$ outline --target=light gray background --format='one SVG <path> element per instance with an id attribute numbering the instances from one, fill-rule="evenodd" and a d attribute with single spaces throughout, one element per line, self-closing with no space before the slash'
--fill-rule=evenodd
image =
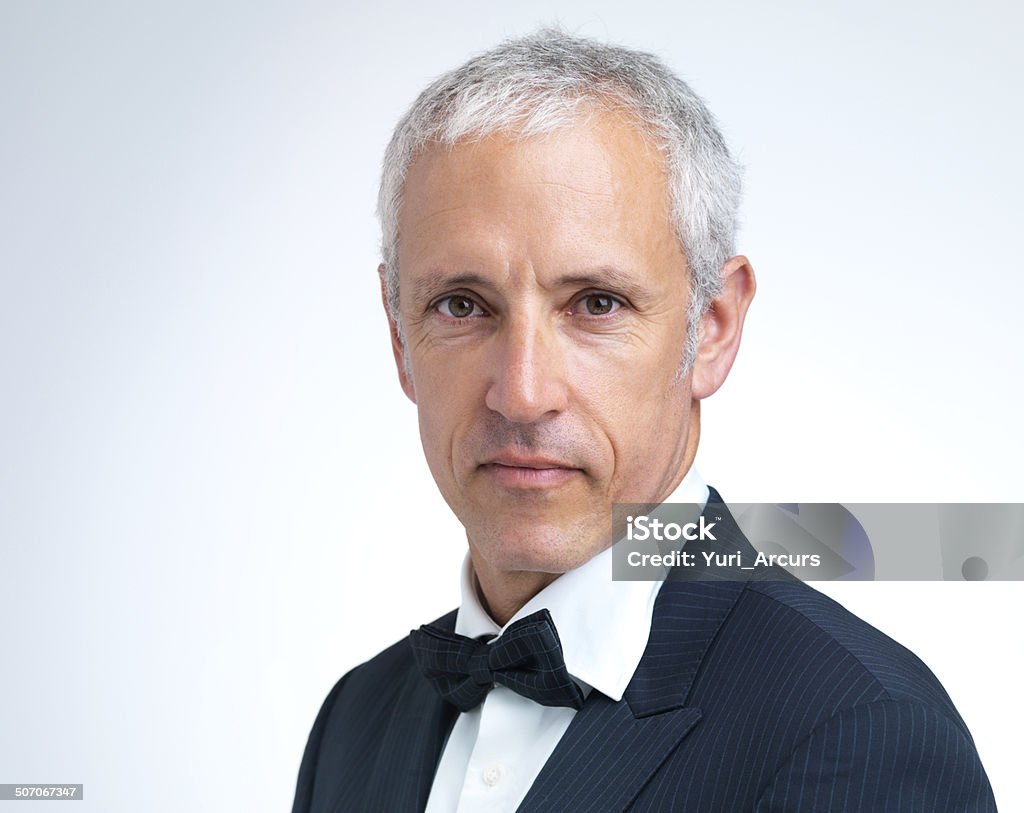
<path id="1" fill-rule="evenodd" d="M 699 469 L 728 499 L 754 501 L 1022 501 L 1021 264 L 1015 249 L 1022 217 L 1021 6 L 1007 2 L 695 3 L 604 2 L 432 3 L 0 2 L 0 658 L 0 782 L 84 782 L 83 811 L 285 811 L 309 725 L 336 677 L 416 626 L 455 606 L 463 541 L 421 458 L 414 409 L 398 391 L 376 287 L 377 228 L 372 214 L 379 160 L 393 123 L 418 90 L 434 75 L 503 38 L 558 20 L 574 31 L 659 52 L 706 97 L 748 171 L 741 249 L 752 258 L 761 284 L 732 378 L 706 406 Z M 827 590 L 915 651 L 940 675 L 974 733 L 1003 810 L 1024 809 L 1019 780 L 1020 584 L 835 584 Z"/>

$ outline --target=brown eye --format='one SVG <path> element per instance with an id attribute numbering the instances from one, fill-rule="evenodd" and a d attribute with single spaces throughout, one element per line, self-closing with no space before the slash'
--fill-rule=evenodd
<path id="1" fill-rule="evenodd" d="M 613 311 L 617 303 L 613 297 L 605 294 L 592 294 L 585 297 L 585 301 L 587 312 L 591 315 L 605 315 Z"/>
<path id="2" fill-rule="evenodd" d="M 452 317 L 461 318 L 467 317 L 472 314 L 475 307 L 475 303 L 467 297 L 461 296 L 452 296 L 445 299 L 441 304 L 442 310 Z"/>

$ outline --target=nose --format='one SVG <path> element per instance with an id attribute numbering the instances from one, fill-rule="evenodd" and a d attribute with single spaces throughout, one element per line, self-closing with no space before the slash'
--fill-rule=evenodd
<path id="1" fill-rule="evenodd" d="M 486 398 L 487 407 L 515 423 L 533 423 L 560 413 L 566 408 L 568 392 L 566 377 L 566 360 L 554 325 L 545 324 L 543 320 L 524 318 L 504 324 L 493 337 L 495 351 L 492 363 L 491 379 Z"/>

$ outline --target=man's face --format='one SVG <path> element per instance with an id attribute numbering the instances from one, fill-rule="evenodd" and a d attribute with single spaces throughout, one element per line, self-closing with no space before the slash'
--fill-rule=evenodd
<path id="1" fill-rule="evenodd" d="M 660 156 L 623 115 L 605 113 L 549 135 L 520 140 L 502 135 L 425 152 L 414 161 L 407 178 L 399 224 L 400 304 L 411 378 L 401 372 L 406 393 L 416 402 L 425 457 L 442 494 L 466 528 L 475 563 L 481 556 L 493 570 L 559 573 L 578 566 L 608 545 L 612 503 L 662 501 L 684 476 L 694 453 L 690 376 L 678 377 L 685 341 L 688 294 L 686 261 L 673 228 L 666 175 Z"/>

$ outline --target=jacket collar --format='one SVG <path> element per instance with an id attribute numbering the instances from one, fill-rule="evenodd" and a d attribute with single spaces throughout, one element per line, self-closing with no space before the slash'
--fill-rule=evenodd
<path id="1" fill-rule="evenodd" d="M 744 589 L 747 580 L 742 570 L 713 579 L 705 574 L 678 569 L 672 572 L 658 595 L 649 642 L 639 666 L 625 693 L 624 701 L 616 703 L 600 694 L 592 694 L 570 725 L 519 808 L 524 813 L 575 809 L 583 799 L 589 811 L 621 811 L 628 807 L 642 787 L 700 721 L 702 710 L 686 704 L 705 656 Z M 741 551 L 746 556 L 754 553 L 716 491 L 711 488 L 704 516 L 719 522 L 717 541 L 705 543 L 718 553 Z M 601 795 L 592 794 L 591 789 L 600 786 Z"/>
<path id="2" fill-rule="evenodd" d="M 650 637 L 642 660 L 625 694 L 625 698 L 636 716 L 641 717 L 684 706 L 688 698 L 706 653 L 749 580 L 749 575 L 738 569 L 730 570 L 719 568 L 713 572 L 699 566 L 691 568 L 676 568 L 670 572 L 656 602 Z M 744 562 L 756 553 L 741 531 L 717 491 L 709 488 L 709 499 L 703 513 L 707 521 L 716 523 L 716 541 L 702 540 L 687 544 L 687 550 L 696 554 L 699 563 L 704 552 L 727 553 L 741 552 Z"/>

